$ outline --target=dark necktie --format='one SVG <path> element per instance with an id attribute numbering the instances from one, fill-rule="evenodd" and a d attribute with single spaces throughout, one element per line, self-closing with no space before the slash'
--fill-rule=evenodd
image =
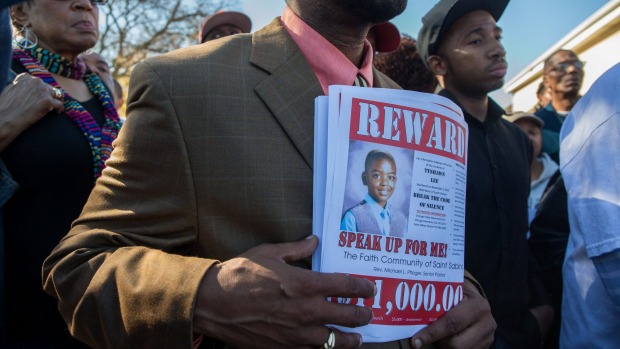
<path id="1" fill-rule="evenodd" d="M 364 87 L 369 87 L 369 86 L 365 78 L 360 74 L 358 74 L 355 78 L 353 84 L 353 86 Z"/>

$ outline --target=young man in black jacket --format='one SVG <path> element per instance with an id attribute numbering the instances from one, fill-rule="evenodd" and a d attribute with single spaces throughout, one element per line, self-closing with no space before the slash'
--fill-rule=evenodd
<path id="1" fill-rule="evenodd" d="M 481 283 L 491 305 L 492 312 L 498 325 L 494 348 L 538 348 L 551 322 L 554 313 L 546 297 L 536 262 L 532 259 L 527 247 L 526 234 L 528 227 L 527 201 L 530 181 L 529 169 L 532 158 L 532 146 L 526 134 L 516 126 L 502 119 L 504 110 L 487 95 L 503 85 L 507 67 L 504 48 L 501 43 L 502 30 L 496 24 L 508 4 L 508 0 L 442 0 L 423 17 L 423 27 L 419 33 L 418 42 L 420 53 L 429 68 L 437 77 L 443 88 L 440 94 L 452 100 L 462 108 L 469 127 L 467 190 L 466 209 L 466 245 L 465 266 Z"/>

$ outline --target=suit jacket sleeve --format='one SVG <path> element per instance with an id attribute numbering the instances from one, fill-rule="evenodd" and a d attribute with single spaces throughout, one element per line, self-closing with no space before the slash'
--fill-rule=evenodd
<path id="1" fill-rule="evenodd" d="M 115 148 L 102 177 L 98 181 L 80 217 L 74 222 L 71 230 L 43 264 L 44 290 L 59 299 L 59 309 L 74 336 L 95 348 L 184 347 L 191 348 L 193 307 L 198 287 L 205 272 L 216 261 L 191 256 L 196 253 L 193 248 L 197 235 L 196 199 L 189 161 L 178 121 L 165 86 L 149 63 L 141 63 L 134 69 L 128 102 L 128 119 L 114 144 Z"/>

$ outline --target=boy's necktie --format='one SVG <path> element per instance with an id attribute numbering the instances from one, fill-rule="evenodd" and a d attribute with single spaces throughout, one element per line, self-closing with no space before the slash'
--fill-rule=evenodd
<path id="1" fill-rule="evenodd" d="M 385 237 L 386 236 L 389 234 L 390 230 L 390 219 L 388 214 L 385 209 L 380 213 L 381 221 L 380 223 L 381 227 L 382 233 Z"/>

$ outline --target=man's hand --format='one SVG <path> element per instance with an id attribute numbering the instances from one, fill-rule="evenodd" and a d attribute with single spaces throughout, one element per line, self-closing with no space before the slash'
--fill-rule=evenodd
<path id="1" fill-rule="evenodd" d="M 21 133 L 48 113 L 53 110 L 60 112 L 64 111 L 63 102 L 54 98 L 54 92 L 52 87 L 38 78 L 25 73 L 22 73 L 16 77 L 13 83 L 7 86 L 0 96 L 0 151 L 4 149 Z"/>
<path id="2" fill-rule="evenodd" d="M 235 347 L 246 348 L 317 348 L 322 346 L 329 336 L 329 330 L 324 324 L 334 324 L 349 327 L 356 327 L 368 324 L 372 319 L 372 312 L 370 308 L 327 302 L 326 297 L 367 298 L 374 296 L 376 286 L 370 281 L 341 274 L 325 274 L 294 267 L 288 264 L 311 256 L 319 242 L 315 236 L 298 242 L 278 244 L 264 244 L 249 251 L 236 258 L 214 266 L 206 273 L 199 290 L 194 312 L 194 332 L 218 339 Z M 356 348 L 362 344 L 361 335 L 353 333 L 344 333 L 334 329 L 337 348 Z"/>
<path id="3" fill-rule="evenodd" d="M 436 342 L 440 348 L 459 348 L 463 349 L 484 348 L 488 348 L 492 343 L 494 339 L 494 332 L 496 328 L 496 324 L 492 316 L 490 306 L 486 299 L 482 297 L 475 286 L 467 279 L 465 279 L 464 286 L 464 294 L 461 302 L 437 320 L 414 335 L 411 340 L 411 344 L 413 348 L 420 348 L 425 345 Z"/>

